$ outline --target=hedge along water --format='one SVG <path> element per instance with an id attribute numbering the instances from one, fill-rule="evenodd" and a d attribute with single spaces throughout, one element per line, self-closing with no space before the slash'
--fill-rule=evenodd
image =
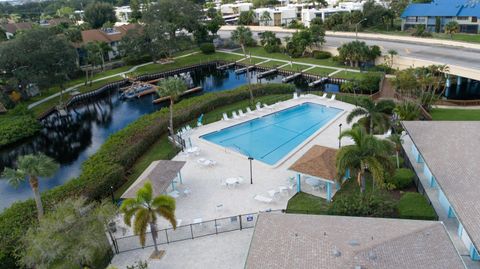
<path id="1" fill-rule="evenodd" d="M 55 118 L 57 115 L 52 114 L 48 120 L 55 123 L 44 127 L 36 137 L 13 146 L 0 150 L 0 172 L 6 166 L 11 166 L 17 156 L 35 152 L 43 152 L 61 164 L 60 169 L 53 177 L 47 180 L 42 180 L 40 185 L 42 191 L 61 185 L 72 178 L 80 175 L 82 165 L 91 155 L 95 153 L 110 135 L 118 131 L 141 116 L 157 110 L 166 104 L 153 105 L 152 101 L 155 96 L 151 95 L 123 102 L 115 91 L 110 94 L 98 99 L 93 102 L 80 105 L 69 110 L 70 117 L 61 119 Z M 204 87 L 204 93 L 222 91 L 232 89 L 247 83 L 246 75 L 236 75 L 232 69 L 224 71 L 217 71 L 213 68 L 202 68 L 191 73 L 195 85 Z M 16 189 L 8 185 L 6 181 L 0 179 L 0 211 L 14 202 L 32 197 L 31 190 L 27 183 L 20 186 Z M 283 75 L 275 75 L 257 81 L 263 83 L 280 83 Z M 252 83 L 257 83 L 256 72 L 251 72 L 252 77 Z"/>

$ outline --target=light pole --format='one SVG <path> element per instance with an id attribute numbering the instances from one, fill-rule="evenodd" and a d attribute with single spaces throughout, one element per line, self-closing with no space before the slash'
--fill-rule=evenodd
<path id="1" fill-rule="evenodd" d="M 114 194 L 113 190 L 113 186 L 110 186 L 111 190 L 111 195 L 112 203 L 115 204 Z"/>
<path id="2" fill-rule="evenodd" d="M 250 165 L 250 183 L 253 184 L 253 173 L 252 166 L 252 162 L 254 159 L 253 157 L 249 156 L 248 158 Z"/>
<path id="3" fill-rule="evenodd" d="M 358 22 L 355 26 L 356 41 L 358 41 L 358 25 L 362 23 L 364 21 L 368 19 L 364 18 Z"/>
<path id="4" fill-rule="evenodd" d="M 340 123 L 339 126 L 339 136 L 338 140 L 339 138 L 338 144 L 339 142 L 339 150 L 341 147 L 341 135 L 342 131 L 341 133 L 342 123 Z"/>

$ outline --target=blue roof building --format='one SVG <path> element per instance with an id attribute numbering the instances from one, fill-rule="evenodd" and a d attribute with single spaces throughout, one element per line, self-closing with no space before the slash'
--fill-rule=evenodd
<path id="1" fill-rule="evenodd" d="M 480 16 L 480 1 L 476 0 L 434 0 L 429 3 L 413 3 L 407 6 L 407 7 L 401 16 L 402 20 L 402 30 L 407 30 L 418 25 L 424 25 L 428 31 L 433 32 L 437 30 L 441 32 L 444 31 L 444 26 L 451 21 L 457 21 L 460 26 L 460 32 L 469 33 L 478 33 L 480 24 L 478 19 Z"/>

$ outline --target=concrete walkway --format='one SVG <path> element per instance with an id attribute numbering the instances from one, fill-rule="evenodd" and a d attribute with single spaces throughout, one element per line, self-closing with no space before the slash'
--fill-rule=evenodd
<path id="1" fill-rule="evenodd" d="M 148 62 L 146 63 L 134 66 L 128 70 L 123 72 L 121 72 L 107 76 L 96 79 L 91 82 L 96 82 L 112 78 L 118 76 L 123 76 L 129 73 L 136 71 L 138 68 L 152 64 L 154 63 L 152 62 Z M 32 108 L 37 106 L 54 98 L 58 97 L 63 93 L 59 92 L 33 103 L 28 106 L 28 109 L 32 109 Z M 70 87 L 69 87 L 63 91 L 64 94 L 69 93 L 86 84 L 83 82 Z M 177 59 L 187 57 L 198 53 L 200 52 L 195 52 L 191 53 L 172 58 Z"/>

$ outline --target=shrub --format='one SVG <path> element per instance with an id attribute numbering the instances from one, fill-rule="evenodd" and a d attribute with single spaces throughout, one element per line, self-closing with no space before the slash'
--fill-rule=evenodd
<path id="1" fill-rule="evenodd" d="M 327 59 L 332 57 L 332 54 L 330 52 L 322 51 L 314 51 L 313 53 L 313 57 L 316 59 Z"/>
<path id="2" fill-rule="evenodd" d="M 393 217 L 395 212 L 395 202 L 388 196 L 384 194 L 376 193 L 357 193 L 355 194 L 341 195 L 332 202 L 327 214 L 334 215 L 354 216 L 373 217 Z"/>
<path id="3" fill-rule="evenodd" d="M 399 216 L 400 218 L 409 219 L 434 220 L 438 219 L 436 213 L 432 206 L 429 204 L 427 200 L 422 194 L 413 192 L 407 192 L 401 197 L 397 207 Z"/>
<path id="4" fill-rule="evenodd" d="M 156 142 L 159 137 L 167 132 L 167 128 L 169 112 L 167 108 L 152 113 L 141 117 L 123 129 L 110 136 L 97 152 L 84 162 L 82 166 L 82 172 L 78 178 L 73 179 L 62 185 L 42 193 L 42 197 L 46 210 L 52 207 L 55 203 L 68 197 L 82 195 L 92 200 L 97 200 L 109 196 L 111 192 L 110 186 L 117 188 L 125 182 L 125 172 L 132 167 L 136 160 L 146 152 L 152 144 Z M 31 225 L 35 225 L 36 221 L 35 203 L 31 199 L 15 203 L 10 207 L 5 209 L 0 215 L 0 264 L 10 268 L 15 268 L 15 252 L 20 238 Z M 238 102 L 249 98 L 248 86 L 242 86 L 234 90 L 211 93 L 182 100 L 174 106 L 175 111 L 174 122 L 176 126 L 196 118 L 203 113 L 208 112 L 220 107 Z M 260 96 L 295 92 L 295 87 L 290 84 L 257 84 L 252 86 L 252 90 L 255 96 Z"/>
<path id="5" fill-rule="evenodd" d="M 402 189 L 408 187 L 413 183 L 413 179 L 415 175 L 413 171 L 411 169 L 405 168 L 400 168 L 396 170 L 391 180 L 391 184 L 392 182 L 398 189 Z"/>
<path id="6" fill-rule="evenodd" d="M 215 52 L 215 47 L 213 43 L 202 43 L 200 46 L 200 51 L 201 49 L 202 53 L 207 54 L 211 54 Z"/>
<path id="7" fill-rule="evenodd" d="M 18 106 L 10 111 L 5 115 L 0 115 L 0 147 L 16 142 L 20 140 L 31 136 L 38 132 L 41 128 L 41 126 L 30 111 L 29 111 L 24 107 Z"/>

